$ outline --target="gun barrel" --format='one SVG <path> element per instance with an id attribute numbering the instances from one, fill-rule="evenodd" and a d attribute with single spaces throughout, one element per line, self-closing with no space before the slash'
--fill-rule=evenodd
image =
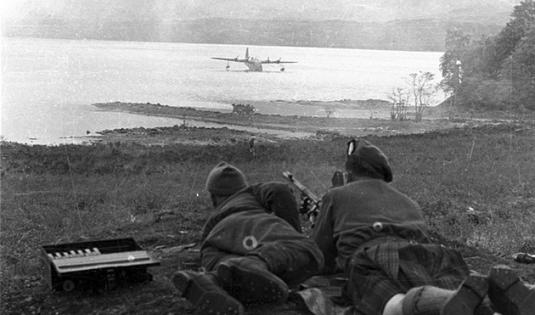
<path id="1" fill-rule="evenodd" d="M 284 178 L 285 177 L 303 193 L 315 203 L 319 203 L 320 201 L 319 197 L 315 194 L 307 187 L 304 185 L 294 177 L 292 173 L 291 173 L 287 171 L 283 172 L 283 174 Z"/>
<path id="2" fill-rule="evenodd" d="M 312 223 L 312 226 L 314 226 L 316 217 L 319 213 L 319 209 L 320 198 L 315 194 L 311 190 L 296 179 L 293 174 L 287 171 L 283 171 L 283 176 L 289 180 L 291 184 L 301 191 L 301 193 L 305 195 L 311 200 L 313 204 L 304 212 L 301 214 L 305 214 L 310 222 Z"/>

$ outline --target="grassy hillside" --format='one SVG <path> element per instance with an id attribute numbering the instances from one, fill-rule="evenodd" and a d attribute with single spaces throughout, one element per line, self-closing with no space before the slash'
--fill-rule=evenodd
<path id="1" fill-rule="evenodd" d="M 227 145 L 202 146 L 192 145 L 145 146 L 117 143 L 82 146 L 30 146 L 8 143 L 1 143 L 1 190 L 0 269 L 3 309 L 7 313 L 48 313 L 125 314 L 181 314 L 191 311 L 187 303 L 176 296 L 168 279 L 179 266 L 184 265 L 183 256 L 160 249 L 198 241 L 201 227 L 208 215 L 209 202 L 203 188 L 206 174 L 218 161 L 225 160 L 236 165 L 246 173 L 250 182 L 282 179 L 281 172 L 288 169 L 320 195 L 328 189 L 332 172 L 343 165 L 346 138 L 338 138 L 331 141 L 292 140 L 259 144 L 256 159 L 250 156 L 245 142 Z M 535 155 L 535 132 L 531 127 L 500 125 L 475 129 L 461 129 L 417 135 L 367 138 L 382 148 L 391 159 L 394 172 L 394 186 L 416 199 L 423 207 L 427 221 L 434 230 L 457 244 L 473 246 L 463 253 L 473 268 L 485 272 L 489 265 L 501 259 L 482 254 L 489 251 L 509 254 L 516 251 L 526 239 L 535 235 L 535 168 L 532 160 Z M 155 280 L 147 285 L 99 296 L 50 294 L 45 284 L 39 259 L 39 247 L 45 244 L 114 237 L 132 237 L 162 260 L 162 266 L 154 270 Z M 285 305 L 280 314 L 300 314 Z M 251 314 L 270 314 L 270 310 L 249 309 Z M 534 282 L 535 274 L 528 270 L 522 274 Z"/>

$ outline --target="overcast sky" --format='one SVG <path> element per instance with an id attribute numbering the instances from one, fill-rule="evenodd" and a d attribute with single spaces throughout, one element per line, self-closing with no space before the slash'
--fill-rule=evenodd
<path id="1" fill-rule="evenodd" d="M 0 8 L 4 17 L 10 19 L 18 19 L 25 16 L 46 16 L 95 19 L 100 15 L 112 16 L 119 19 L 133 16 L 146 15 L 152 18 L 171 19 L 193 19 L 207 17 L 245 18 L 258 19 L 288 18 L 293 19 L 332 19 L 370 21 L 381 21 L 439 15 L 441 12 L 473 7 L 489 8 L 500 10 L 510 11 L 513 5 L 521 0 L 239 0 L 87 0 L 0 0 Z"/>

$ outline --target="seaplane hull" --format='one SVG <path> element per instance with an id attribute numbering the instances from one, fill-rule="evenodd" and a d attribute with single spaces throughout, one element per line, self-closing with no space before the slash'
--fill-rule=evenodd
<path id="1" fill-rule="evenodd" d="M 268 58 L 265 60 L 261 60 L 257 58 L 251 57 L 249 55 L 249 51 L 246 47 L 245 56 L 244 58 L 235 57 L 237 58 L 232 58 L 212 57 L 212 59 L 221 60 L 227 61 L 226 71 L 230 69 L 229 62 L 237 62 L 245 64 L 249 71 L 256 72 L 263 72 L 263 64 L 280 64 L 282 65 L 280 70 L 281 72 L 285 70 L 284 64 L 295 63 L 297 61 L 283 61 L 279 59 L 277 60 L 271 60 Z"/>

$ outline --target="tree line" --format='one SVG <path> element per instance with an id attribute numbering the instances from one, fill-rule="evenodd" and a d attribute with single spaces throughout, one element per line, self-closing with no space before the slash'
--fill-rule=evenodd
<path id="1" fill-rule="evenodd" d="M 515 6 L 508 23 L 497 35 L 475 38 L 458 29 L 452 29 L 447 32 L 445 45 L 446 50 L 440 61 L 440 68 L 442 72 L 443 79 L 441 83 L 443 89 L 451 95 L 450 102 L 455 108 L 466 108 L 496 110 L 535 110 L 535 0 L 523 0 L 519 5 Z"/>

